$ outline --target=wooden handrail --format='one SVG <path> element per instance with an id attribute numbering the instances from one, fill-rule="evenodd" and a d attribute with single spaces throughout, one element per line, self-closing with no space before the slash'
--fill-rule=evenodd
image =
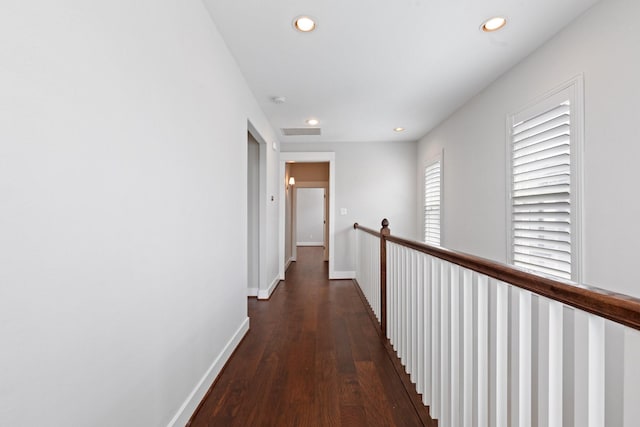
<path id="1" fill-rule="evenodd" d="M 377 237 L 380 237 L 381 235 L 379 232 L 369 228 L 362 226 L 357 223 L 354 223 L 354 229 L 358 229 L 363 231 L 369 234 L 373 235 Z"/>
<path id="2" fill-rule="evenodd" d="M 531 292 L 596 315 L 640 331 L 640 299 L 630 296 L 595 287 L 581 285 L 571 282 L 564 282 L 536 275 L 513 266 L 475 256 L 390 235 L 383 235 L 376 233 L 384 241 L 388 241 L 442 259 Z M 353 227 L 373 234 L 370 229 L 356 224 Z M 387 311 L 385 306 L 381 311 Z"/>

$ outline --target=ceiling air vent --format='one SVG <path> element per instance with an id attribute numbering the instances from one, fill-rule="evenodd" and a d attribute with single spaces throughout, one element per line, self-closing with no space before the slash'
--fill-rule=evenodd
<path id="1" fill-rule="evenodd" d="M 316 136 L 321 135 L 321 128 L 281 128 L 282 134 L 285 136 Z"/>

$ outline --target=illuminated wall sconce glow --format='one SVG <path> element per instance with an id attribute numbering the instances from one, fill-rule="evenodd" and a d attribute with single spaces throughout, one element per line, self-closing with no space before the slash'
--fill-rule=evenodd
<path id="1" fill-rule="evenodd" d="M 294 177 L 290 177 L 289 180 L 289 185 L 295 185 L 295 179 Z"/>
<path id="2" fill-rule="evenodd" d="M 314 126 L 319 124 L 319 120 L 315 119 L 309 119 L 305 122 L 309 125 L 310 125 Z"/>

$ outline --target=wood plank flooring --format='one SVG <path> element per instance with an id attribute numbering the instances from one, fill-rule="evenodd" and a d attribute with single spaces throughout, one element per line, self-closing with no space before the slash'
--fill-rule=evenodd
<path id="1" fill-rule="evenodd" d="M 423 426 L 375 328 L 352 280 L 328 281 L 327 264 L 322 261 L 322 248 L 299 247 L 297 260 L 288 270 L 285 281 L 280 284 L 269 301 L 249 300 L 250 330 L 192 418 L 190 426 L 350 426 Z"/>

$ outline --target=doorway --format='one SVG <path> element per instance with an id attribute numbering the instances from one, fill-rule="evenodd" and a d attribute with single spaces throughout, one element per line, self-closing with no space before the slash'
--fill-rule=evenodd
<path id="1" fill-rule="evenodd" d="M 285 243 L 285 256 L 288 260 L 285 271 L 293 260 L 297 259 L 297 246 L 319 246 L 323 248 L 323 261 L 329 261 L 331 251 L 328 231 L 330 227 L 329 211 L 329 201 L 326 196 L 329 191 L 330 166 L 328 162 L 296 162 L 287 164 L 285 169 L 288 185 L 287 197 L 291 199 L 287 206 L 290 212 L 285 218 L 285 223 L 290 232 Z"/>
<path id="2" fill-rule="evenodd" d="M 328 262 L 329 279 L 338 279 L 342 277 L 335 277 L 333 251 L 334 229 L 334 193 L 335 153 L 329 152 L 318 153 L 310 152 L 302 153 L 280 152 L 280 171 L 283 184 L 280 191 L 280 198 L 285 202 L 280 204 L 280 244 L 279 257 L 280 279 L 284 281 L 284 274 L 291 262 L 295 261 L 297 254 L 297 243 L 320 245 L 324 246 L 323 255 L 324 260 Z M 317 189 L 322 192 L 322 224 L 321 237 L 318 236 L 318 231 L 311 233 L 314 237 L 310 240 L 308 236 L 302 240 L 298 240 L 297 213 L 298 192 L 302 189 Z"/>
<path id="3" fill-rule="evenodd" d="M 291 248 L 291 257 L 293 262 L 297 260 L 297 247 L 302 246 L 318 246 L 322 247 L 323 260 L 328 262 L 330 258 L 330 244 L 329 240 L 330 218 L 330 202 L 328 185 L 328 181 L 297 181 L 292 192 L 290 234 L 290 244 L 286 245 Z"/>
<path id="4" fill-rule="evenodd" d="M 267 210 L 267 167 L 266 163 L 267 157 L 267 143 L 250 121 L 247 121 L 247 203 L 247 236 L 246 240 L 247 268 L 246 272 L 247 276 L 246 290 L 249 297 L 255 297 L 267 299 L 269 295 L 266 265 L 266 254 L 267 228 L 266 224 Z"/>
<path id="5" fill-rule="evenodd" d="M 296 211 L 295 215 L 296 221 L 296 246 L 308 246 L 325 247 L 325 227 L 326 223 L 325 214 L 325 188 L 298 188 L 296 191 Z"/>
<path id="6" fill-rule="evenodd" d="M 259 195 L 260 191 L 260 179 L 259 175 L 260 165 L 260 146 L 257 140 L 248 131 L 247 136 L 247 244 L 247 295 L 257 297 L 260 285 L 260 221 L 260 199 Z"/>

